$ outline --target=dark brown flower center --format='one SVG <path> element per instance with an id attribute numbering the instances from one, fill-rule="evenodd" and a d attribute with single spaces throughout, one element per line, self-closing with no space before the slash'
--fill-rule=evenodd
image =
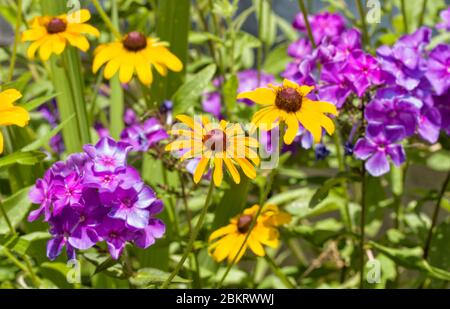
<path id="1" fill-rule="evenodd" d="M 221 130 L 217 129 L 214 129 L 209 132 L 203 137 L 203 142 L 207 149 L 214 151 L 220 152 L 225 150 L 226 148 L 227 142 L 227 138 L 225 133 Z"/>
<path id="2" fill-rule="evenodd" d="M 46 28 L 48 33 L 50 34 L 54 34 L 58 33 L 63 32 L 66 30 L 67 26 L 66 22 L 59 18 L 52 18 L 49 23 L 48 23 Z"/>
<path id="3" fill-rule="evenodd" d="M 125 37 L 123 41 L 123 45 L 127 50 L 136 52 L 145 48 L 146 48 L 147 44 L 147 39 L 143 33 L 137 31 L 133 31 L 133 32 L 128 33 Z"/>
<path id="4" fill-rule="evenodd" d="M 295 89 L 291 88 L 281 88 L 277 93 L 275 101 L 275 105 L 280 109 L 281 109 L 287 112 L 295 112 L 299 111 L 302 105 L 302 97 Z"/>
<path id="5" fill-rule="evenodd" d="M 241 233 L 246 233 L 249 229 L 253 220 L 253 217 L 250 215 L 243 215 L 239 217 L 238 222 L 238 231 Z"/>

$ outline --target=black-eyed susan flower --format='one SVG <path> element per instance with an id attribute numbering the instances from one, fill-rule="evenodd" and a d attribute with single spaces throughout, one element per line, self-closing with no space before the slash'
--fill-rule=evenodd
<path id="1" fill-rule="evenodd" d="M 22 41 L 32 41 L 27 53 L 29 58 L 33 58 L 38 48 L 40 57 L 43 61 L 47 61 L 52 54 L 60 55 L 64 50 L 67 44 L 74 46 L 85 52 L 89 49 L 89 43 L 84 34 L 90 34 L 98 37 L 100 34 L 98 30 L 92 26 L 85 23 L 91 18 L 90 11 L 83 9 L 72 13 L 55 16 L 49 16 L 35 17 L 30 23 L 31 29 L 24 31 L 22 35 Z"/>
<path id="2" fill-rule="evenodd" d="M 140 81 L 145 85 L 151 84 L 153 80 L 152 68 L 154 67 L 163 77 L 167 75 L 168 69 L 175 72 L 181 71 L 183 67 L 182 63 L 175 55 L 171 53 L 167 47 L 167 43 L 160 41 L 156 38 L 147 37 L 138 31 L 134 31 L 127 34 L 122 40 L 106 44 L 100 45 L 95 52 L 95 58 L 93 64 L 93 70 L 95 74 L 106 62 L 104 73 L 104 78 L 109 79 L 119 71 L 119 78 L 121 83 L 128 83 L 136 72 Z"/>
<path id="3" fill-rule="evenodd" d="M 227 259 L 228 263 L 232 263 L 239 251 L 239 255 L 236 259 L 236 263 L 240 260 L 248 247 L 256 256 L 264 256 L 265 252 L 264 245 L 274 248 L 278 247 L 279 243 L 279 234 L 278 227 L 291 221 L 291 216 L 287 213 L 280 211 L 276 205 L 265 205 L 262 210 L 241 251 L 239 250 L 244 242 L 247 234 L 260 207 L 258 204 L 244 210 L 243 213 L 231 219 L 230 224 L 215 231 L 210 235 L 209 239 L 210 245 L 208 251 L 215 261 L 220 262 Z"/>
<path id="4" fill-rule="evenodd" d="M 0 93 L 0 126 L 4 126 L 15 125 L 22 127 L 28 124 L 30 118 L 28 112 L 24 108 L 17 106 L 12 105 L 14 102 L 22 97 L 20 92 L 14 89 L 8 89 Z M 0 155 L 3 151 L 3 137 L 0 130 Z"/>
<path id="5" fill-rule="evenodd" d="M 286 122 L 287 128 L 284 137 L 285 144 L 291 144 L 296 136 L 299 129 L 299 123 L 301 123 L 305 129 L 311 133 L 314 139 L 315 143 L 319 143 L 322 136 L 322 128 L 324 128 L 330 135 L 334 133 L 335 127 L 333 122 L 325 113 L 337 115 L 337 109 L 333 104 L 326 102 L 310 100 L 307 96 L 314 87 L 310 86 L 300 86 L 294 82 L 285 79 L 282 86 L 268 85 L 269 88 L 258 88 L 252 91 L 240 93 L 237 98 L 240 99 L 249 99 L 264 106 L 263 108 L 254 114 L 252 121 L 256 126 L 266 130 L 270 130 L 279 125 L 280 122 Z"/>
<path id="6" fill-rule="evenodd" d="M 260 161 L 258 155 L 254 149 L 258 146 L 258 141 L 251 137 L 246 136 L 242 128 L 239 124 L 232 124 L 223 120 L 219 123 L 210 121 L 207 117 L 201 117 L 201 119 L 194 119 L 185 115 L 180 115 L 176 118 L 183 123 L 182 128 L 174 128 L 168 133 L 177 136 L 177 139 L 166 146 L 166 151 L 170 151 L 182 153 L 180 160 L 193 159 L 199 159 L 199 162 L 194 172 L 194 182 L 198 183 L 206 172 L 212 167 L 213 173 L 213 181 L 216 186 L 220 186 L 223 179 L 223 174 L 224 164 L 235 183 L 240 183 L 240 175 L 236 166 L 240 167 L 246 176 L 253 180 L 256 176 L 256 170 L 254 165 L 259 165 Z"/>

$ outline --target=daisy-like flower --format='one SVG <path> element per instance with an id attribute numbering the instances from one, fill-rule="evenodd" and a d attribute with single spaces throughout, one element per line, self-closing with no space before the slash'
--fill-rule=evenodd
<path id="1" fill-rule="evenodd" d="M 147 37 L 139 31 L 133 31 L 124 36 L 123 40 L 101 45 L 95 50 L 95 56 L 93 64 L 93 70 L 95 74 L 106 62 L 104 73 L 104 77 L 109 80 L 119 71 L 119 78 L 121 83 L 128 83 L 136 72 L 140 81 L 145 85 L 150 85 L 153 80 L 152 66 L 156 69 L 160 75 L 166 76 L 168 69 L 175 72 L 181 71 L 183 67 L 182 63 L 175 55 L 171 53 L 167 47 L 167 43 L 161 42 L 156 38 Z"/>
<path id="2" fill-rule="evenodd" d="M 210 245 L 208 251 L 215 261 L 220 262 L 226 259 L 230 264 L 237 254 L 244 241 L 254 219 L 260 207 L 258 204 L 246 209 L 243 213 L 231 219 L 230 224 L 215 231 L 210 235 L 209 239 Z M 265 251 L 263 245 L 275 248 L 279 246 L 279 234 L 278 227 L 291 221 L 291 216 L 287 213 L 280 211 L 276 205 L 265 205 L 257 219 L 243 248 L 236 259 L 236 264 L 242 257 L 248 247 L 252 252 L 258 256 L 265 256 Z"/>
<path id="3" fill-rule="evenodd" d="M 168 133 L 179 137 L 176 140 L 166 146 L 166 151 L 180 152 L 183 153 L 180 158 L 181 162 L 187 159 L 198 159 L 199 161 L 194 173 L 194 182 L 198 183 L 209 168 L 213 168 L 213 181 L 216 186 L 220 186 L 223 178 L 223 165 L 225 165 L 232 178 L 235 183 L 240 183 L 240 175 L 236 167 L 240 166 L 246 176 L 253 180 L 256 176 L 256 172 L 254 164 L 259 166 L 260 160 L 254 149 L 258 146 L 258 141 L 251 137 L 246 136 L 242 128 L 239 124 L 232 124 L 223 120 L 219 123 L 210 121 L 207 117 L 201 117 L 201 119 L 194 119 L 185 115 L 180 115 L 176 118 L 183 123 L 179 128 L 173 129 Z"/>
<path id="4" fill-rule="evenodd" d="M 15 125 L 22 127 L 26 126 L 30 120 L 29 114 L 24 108 L 17 106 L 13 106 L 14 102 L 22 97 L 21 93 L 14 89 L 8 89 L 0 93 L 0 126 L 4 126 Z M 3 137 L 0 130 L 0 155 L 3 151 Z"/>
<path id="5" fill-rule="evenodd" d="M 304 128 L 311 133 L 314 139 L 315 143 L 319 143 L 322 136 L 322 127 L 326 130 L 329 135 L 333 134 L 335 129 L 333 121 L 324 113 L 337 115 L 337 109 L 333 104 L 326 102 L 310 100 L 307 96 L 314 87 L 310 86 L 301 86 L 285 78 L 282 86 L 276 86 L 268 83 L 268 88 L 258 88 L 252 91 L 240 93 L 237 97 L 239 99 L 249 99 L 264 106 L 261 110 L 254 114 L 252 121 L 257 127 L 266 130 L 270 130 L 279 125 L 280 121 L 287 123 L 287 130 L 284 135 L 284 140 L 285 144 L 291 144 L 295 138 L 299 129 L 299 121 Z"/>
<path id="6" fill-rule="evenodd" d="M 22 35 L 22 42 L 29 41 L 34 42 L 29 46 L 27 56 L 32 59 L 39 48 L 39 56 L 43 61 L 47 61 L 52 54 L 60 55 L 64 50 L 67 44 L 74 46 L 85 52 L 89 49 L 89 43 L 84 34 L 90 34 L 97 37 L 100 35 L 99 31 L 94 27 L 86 23 L 91 17 L 90 13 L 86 8 L 72 13 L 55 16 L 44 16 L 34 18 L 30 23 L 31 29 L 24 31 Z"/>

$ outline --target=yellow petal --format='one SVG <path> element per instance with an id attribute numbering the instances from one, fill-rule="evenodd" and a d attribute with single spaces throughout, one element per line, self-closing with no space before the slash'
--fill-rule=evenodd
<path id="1" fill-rule="evenodd" d="M 59 55 L 64 51 L 66 44 L 66 43 L 65 39 L 57 35 L 55 35 L 53 39 L 53 52 L 58 55 Z"/>
<path id="2" fill-rule="evenodd" d="M 224 237 L 218 241 L 216 243 L 216 248 L 212 255 L 212 256 L 216 262 L 220 262 L 224 260 L 226 258 L 230 256 L 230 252 L 233 247 L 236 240 L 236 236 L 235 234 L 231 234 Z"/>
<path id="3" fill-rule="evenodd" d="M 298 84 L 290 80 L 286 79 L 284 79 L 283 82 L 283 86 L 286 87 L 296 89 L 301 86 L 298 85 Z"/>
<path id="4" fill-rule="evenodd" d="M 122 63 L 121 58 L 117 57 L 108 62 L 105 67 L 104 73 L 104 77 L 109 80 L 110 79 L 116 74 L 120 67 L 121 63 Z"/>
<path id="5" fill-rule="evenodd" d="M 253 233 L 251 233 L 250 238 L 249 236 L 248 243 L 249 247 L 253 252 L 255 255 L 260 256 L 265 256 L 265 251 L 262 245 L 255 239 L 252 236 Z"/>
<path id="6" fill-rule="evenodd" d="M 62 17 L 65 17 L 69 23 L 73 23 L 78 24 L 87 22 L 91 17 L 89 10 L 85 9 L 81 9 L 66 15 L 67 16 L 62 15 Z"/>
<path id="7" fill-rule="evenodd" d="M 122 48 L 112 45 L 110 46 L 105 46 L 105 48 L 100 49 L 96 54 L 94 58 L 93 65 L 93 72 L 96 73 L 102 65 L 114 58 L 119 56 L 122 52 Z"/>
<path id="8" fill-rule="evenodd" d="M 322 130 L 320 124 L 315 121 L 314 118 L 310 117 L 310 114 L 302 112 L 297 112 L 296 114 L 297 118 L 307 131 L 309 131 L 312 135 L 315 143 L 319 143 L 321 139 L 322 135 Z"/>
<path id="9" fill-rule="evenodd" d="M 12 103 L 16 101 L 22 97 L 22 95 L 18 90 L 14 89 L 8 89 L 0 93 L 0 111 L 8 107 L 12 107 Z"/>
<path id="10" fill-rule="evenodd" d="M 221 184 L 223 177 L 223 160 L 220 158 L 214 158 L 214 167 L 213 178 L 215 186 L 219 187 Z"/>
<path id="11" fill-rule="evenodd" d="M 53 45 L 53 41 L 51 38 L 47 38 L 40 48 L 39 51 L 40 58 L 44 61 L 46 61 L 49 59 L 52 52 Z"/>
<path id="12" fill-rule="evenodd" d="M 230 224 L 226 226 L 218 229 L 211 234 L 209 238 L 209 241 L 211 241 L 224 235 L 236 232 L 237 230 L 236 226 L 232 224 Z"/>
<path id="13" fill-rule="evenodd" d="M 258 104 L 267 105 L 276 103 L 275 102 L 276 94 L 273 89 L 267 88 L 258 88 L 252 91 L 243 92 L 239 94 L 238 93 L 237 99 L 249 99 L 254 102 Z"/>
<path id="14" fill-rule="evenodd" d="M 16 106 L 14 106 L 6 109 L 2 109 L 0 112 L 0 126 L 16 125 L 22 127 L 23 127 L 28 124 L 29 120 L 30 119 L 29 114 L 24 108 Z"/>
<path id="15" fill-rule="evenodd" d="M 98 37 L 100 36 L 100 32 L 94 27 L 88 24 L 69 24 L 66 31 L 73 34 L 78 35 L 81 33 L 86 34 L 90 34 L 96 37 Z"/>
<path id="16" fill-rule="evenodd" d="M 209 161 L 209 158 L 205 157 L 203 157 L 199 162 L 196 169 L 194 173 L 194 182 L 197 183 L 200 181 L 205 171 L 207 165 Z"/>
<path id="17" fill-rule="evenodd" d="M 236 184 L 239 184 L 240 182 L 240 175 L 238 171 L 231 160 L 228 158 L 223 158 L 223 160 L 227 168 L 230 173 L 233 180 Z"/>
<path id="18" fill-rule="evenodd" d="M 38 27 L 24 31 L 22 34 L 21 40 L 22 42 L 29 41 L 35 41 L 40 39 L 46 35 L 47 33 L 45 27 L 38 26 Z"/>
<path id="19" fill-rule="evenodd" d="M 121 83 L 128 83 L 132 79 L 134 71 L 134 55 L 131 54 L 133 53 L 126 53 L 123 60 L 122 59 L 122 63 L 120 66 L 119 78 Z"/>
<path id="20" fill-rule="evenodd" d="M 297 91 L 300 95 L 304 97 L 305 96 L 309 94 L 315 87 L 314 86 L 310 86 L 302 85 L 304 86 L 299 86 L 297 89 Z"/>
<path id="21" fill-rule="evenodd" d="M 270 113 L 274 111 L 274 108 L 271 106 L 267 107 L 265 107 L 261 109 L 255 113 L 252 119 L 252 123 L 253 123 L 258 126 L 262 118 L 263 118 Z"/>
<path id="22" fill-rule="evenodd" d="M 236 161 L 242 169 L 245 175 L 251 179 L 254 179 L 256 176 L 256 171 L 254 167 L 247 159 L 243 158 L 235 158 Z"/>
<path id="23" fill-rule="evenodd" d="M 44 37 L 39 40 L 36 41 L 31 44 L 30 45 L 27 51 L 27 54 L 28 58 L 33 59 L 37 50 L 47 39 L 47 37 Z"/>
<path id="24" fill-rule="evenodd" d="M 286 119 L 285 121 L 287 125 L 287 129 L 285 133 L 284 134 L 284 142 L 286 145 L 290 145 L 294 140 L 297 134 L 299 129 L 299 125 L 298 120 L 295 115 L 296 114 L 289 114 Z"/>
<path id="25" fill-rule="evenodd" d="M 152 54 L 153 52 L 156 56 L 158 60 L 156 62 L 162 65 L 167 67 L 171 70 L 175 72 L 179 72 L 183 69 L 183 65 L 181 61 L 172 53 L 166 48 L 163 46 L 161 46 L 156 48 L 152 48 Z"/>
<path id="26" fill-rule="evenodd" d="M 245 242 L 245 234 L 239 234 L 239 236 L 235 238 L 235 239 L 231 247 L 228 257 L 228 262 L 231 263 L 236 258 L 235 263 L 238 263 L 247 250 L 248 242 L 249 241 Z M 243 243 L 244 245 L 241 251 L 239 252 L 242 246 Z"/>
<path id="27" fill-rule="evenodd" d="M 136 53 L 135 67 L 139 80 L 145 85 L 149 85 L 151 84 L 153 80 L 153 76 L 152 72 L 151 67 L 146 61 L 142 54 L 143 53 Z"/>
<path id="28" fill-rule="evenodd" d="M 320 101 L 316 101 L 315 104 L 320 111 L 324 113 L 328 113 L 333 115 L 337 115 L 338 113 L 336 106 L 331 103 L 327 102 Z"/>
<path id="29" fill-rule="evenodd" d="M 0 154 L 4 153 L 3 152 L 3 149 L 4 145 L 2 144 L 4 144 L 3 140 L 3 136 L 0 130 Z"/>
<path id="30" fill-rule="evenodd" d="M 165 76 L 167 75 L 168 71 L 166 67 L 157 63 L 153 63 L 152 61 L 152 64 L 160 75 Z"/>
<path id="31" fill-rule="evenodd" d="M 198 121 L 194 121 L 194 119 L 193 118 L 186 115 L 180 115 L 176 116 L 176 119 L 187 125 L 187 126 L 193 130 L 194 130 L 194 133 L 197 134 L 197 132 L 201 132 L 203 131 L 202 126 Z"/>
<path id="32" fill-rule="evenodd" d="M 66 32 L 65 32 L 60 35 L 62 35 L 69 41 L 70 45 L 71 45 L 78 48 L 84 52 L 86 52 L 89 48 L 90 45 L 89 44 L 88 40 L 82 35 L 74 34 Z"/>

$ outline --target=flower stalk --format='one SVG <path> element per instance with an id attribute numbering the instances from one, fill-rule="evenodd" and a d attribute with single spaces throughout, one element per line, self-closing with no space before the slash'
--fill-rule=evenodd
<path id="1" fill-rule="evenodd" d="M 303 0 L 298 0 L 298 3 L 304 19 L 305 25 L 305 26 L 307 30 L 308 37 L 314 49 L 316 48 L 316 43 L 313 36 L 311 26 L 308 19 L 308 12 Z M 358 0 L 356 1 L 359 2 Z"/>

